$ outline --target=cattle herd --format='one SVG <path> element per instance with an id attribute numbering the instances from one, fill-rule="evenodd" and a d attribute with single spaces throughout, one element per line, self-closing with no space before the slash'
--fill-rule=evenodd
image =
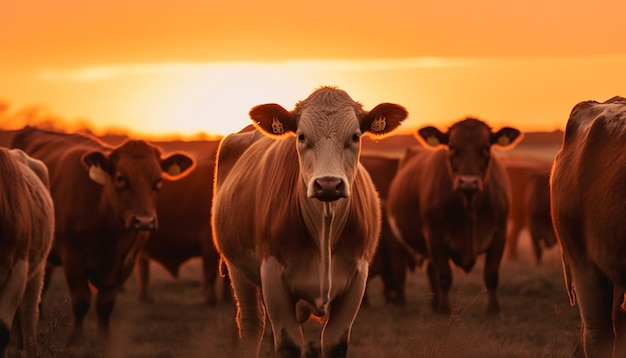
<path id="1" fill-rule="evenodd" d="M 134 271 L 138 282 L 138 301 L 151 301 L 149 262 L 155 261 L 176 277 L 182 264 L 195 257 L 202 258 L 204 300 L 209 305 L 235 301 L 238 336 L 233 348 L 242 356 L 259 356 L 265 330 L 272 332 L 274 355 L 281 357 L 320 356 L 341 358 L 348 354 L 353 323 L 361 306 L 367 305 L 367 280 L 380 275 L 386 304 L 404 304 L 407 300 L 405 289 L 407 272 L 425 267 L 434 313 L 451 315 L 449 294 L 455 266 L 468 273 L 483 256 L 483 276 L 487 297 L 486 315 L 506 314 L 498 299 L 499 270 L 504 257 L 516 260 L 519 233 L 528 229 L 537 266 L 541 264 L 543 250 L 559 244 L 565 281 L 564 290 L 580 313 L 580 342 L 573 354 L 590 357 L 626 357 L 626 225 L 621 225 L 626 204 L 626 98 L 615 97 L 605 102 L 588 101 L 575 104 L 567 121 L 561 147 L 553 161 L 513 160 L 502 157 L 497 150 L 511 148 L 523 139 L 520 130 L 509 127 L 494 129 L 478 118 L 465 118 L 442 130 L 428 125 L 415 132 L 416 142 L 395 156 L 363 151 L 362 137 L 394 139 L 394 132 L 409 115 L 403 106 L 384 102 L 368 110 L 337 87 L 320 87 L 290 110 L 276 104 L 263 104 L 250 109 L 251 125 L 222 139 L 191 142 L 133 140 L 115 141 L 108 138 L 29 127 L 0 133 L 0 356 L 40 356 L 37 337 L 40 303 L 55 267 L 62 267 L 74 318 L 67 345 L 84 345 L 83 322 L 95 296 L 98 341 L 105 347 L 110 339 L 110 319 L 118 294 Z M 321 323 L 320 341 L 308 346 L 303 338 L 302 324 L 311 318 Z M 228 284 L 216 285 L 221 275 Z"/>

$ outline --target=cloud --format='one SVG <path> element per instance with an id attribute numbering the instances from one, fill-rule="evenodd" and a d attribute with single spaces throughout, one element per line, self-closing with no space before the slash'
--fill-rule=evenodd
<path id="1" fill-rule="evenodd" d="M 626 55 L 620 56 L 578 56 L 556 57 L 426 57 L 383 59 L 340 60 L 297 60 L 277 62 L 184 62 L 107 65 L 64 70 L 54 69 L 47 69 L 40 72 L 38 78 L 44 81 L 62 81 L 79 82 L 112 80 L 120 77 L 133 76 L 204 74 L 220 74 L 241 71 L 248 73 L 256 71 L 270 71 L 274 70 L 299 72 L 338 71 L 346 72 L 397 70 L 439 68 L 451 68 L 493 66 L 529 66 L 547 64 L 584 64 L 595 63 L 599 64 L 621 62 L 626 61 Z"/>

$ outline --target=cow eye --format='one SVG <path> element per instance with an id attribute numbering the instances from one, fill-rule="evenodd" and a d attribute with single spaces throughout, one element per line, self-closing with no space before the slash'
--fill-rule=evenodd
<path id="1" fill-rule="evenodd" d="M 124 176 L 118 174 L 115 178 L 115 186 L 118 188 L 123 188 L 127 187 L 128 182 Z"/>
<path id="2" fill-rule="evenodd" d="M 449 146 L 449 152 L 450 156 L 452 156 L 456 155 L 457 150 L 456 147 L 452 146 Z"/>
<path id="3" fill-rule="evenodd" d="M 356 134 L 353 134 L 352 138 L 352 142 L 356 143 L 359 142 L 360 138 L 360 136 L 359 135 L 355 133 Z"/>
<path id="4" fill-rule="evenodd" d="M 306 142 L 305 141 L 305 137 L 304 134 L 299 134 L 298 137 L 298 141 L 302 143 Z"/>
<path id="5" fill-rule="evenodd" d="M 482 154 L 487 157 L 490 155 L 490 147 L 488 146 L 484 146 L 482 149 Z"/>

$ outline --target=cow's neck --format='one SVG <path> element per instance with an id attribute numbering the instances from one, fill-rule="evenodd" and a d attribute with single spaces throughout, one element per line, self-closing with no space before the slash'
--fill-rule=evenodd
<path id="1" fill-rule="evenodd" d="M 320 281 L 320 302 L 316 302 L 316 305 L 319 310 L 325 311 L 330 300 L 330 296 L 332 287 L 332 262 L 333 250 L 343 231 L 348 217 L 349 198 L 339 200 L 332 202 L 324 202 L 306 197 L 306 191 L 301 191 L 300 204 L 304 221 L 311 236 L 318 250 L 320 257 L 319 277 Z"/>

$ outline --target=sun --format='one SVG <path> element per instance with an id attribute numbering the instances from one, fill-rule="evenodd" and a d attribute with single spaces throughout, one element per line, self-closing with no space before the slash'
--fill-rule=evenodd
<path id="1" fill-rule="evenodd" d="M 300 75 L 289 68 L 274 64 L 208 64 L 201 68 L 191 65 L 188 72 L 183 69 L 175 76 L 163 76 L 151 79 L 144 84 L 146 89 L 137 93 L 132 101 L 132 105 L 137 113 L 142 113 L 142 120 L 126 124 L 131 131 L 155 135 L 164 135 L 178 134 L 186 136 L 202 133 L 224 135 L 238 131 L 251 123 L 248 113 L 252 107 L 265 103 L 277 103 L 288 109 L 292 108 L 298 100 L 305 97 L 314 89 Z"/>

